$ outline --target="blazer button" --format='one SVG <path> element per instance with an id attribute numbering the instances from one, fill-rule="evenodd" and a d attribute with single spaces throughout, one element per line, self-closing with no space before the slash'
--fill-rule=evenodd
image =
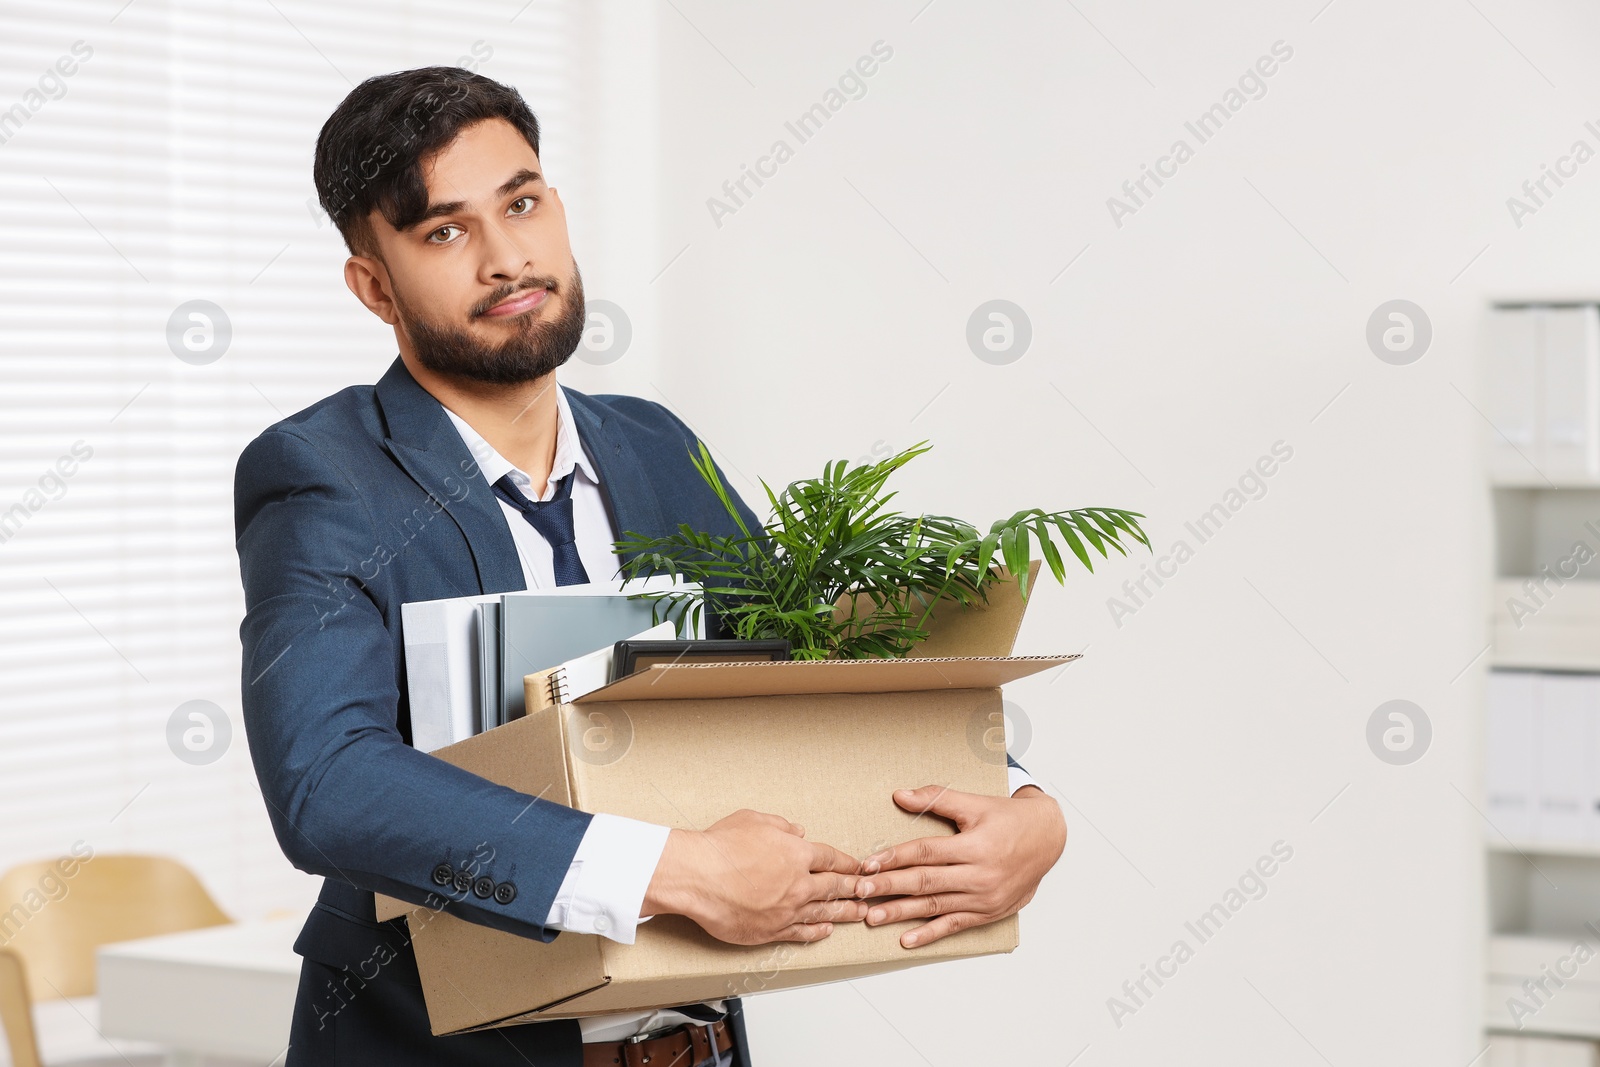
<path id="1" fill-rule="evenodd" d="M 443 887 L 451 884 L 453 880 L 454 874 L 453 868 L 447 863 L 442 863 L 433 869 L 432 876 L 432 881 L 437 885 Z"/>
<path id="2" fill-rule="evenodd" d="M 496 902 L 502 905 L 509 905 L 516 898 L 517 890 L 513 883 L 508 881 L 497 884 L 493 890 L 493 895 Z"/>
<path id="3" fill-rule="evenodd" d="M 463 893 L 467 892 L 472 888 L 473 880 L 472 876 L 467 870 L 456 870 L 453 876 L 453 885 L 456 890 Z"/>
<path id="4" fill-rule="evenodd" d="M 473 885 L 472 890 L 475 896 L 481 899 L 487 899 L 495 892 L 496 885 L 492 879 L 486 876 L 478 879 Z"/>

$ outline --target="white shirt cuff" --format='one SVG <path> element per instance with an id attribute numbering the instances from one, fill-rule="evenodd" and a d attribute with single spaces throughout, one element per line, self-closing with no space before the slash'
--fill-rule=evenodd
<path id="1" fill-rule="evenodd" d="M 1018 767 L 1008 766 L 1008 777 L 1009 795 L 1013 795 L 1021 788 L 1028 785 L 1038 786 L 1037 782 L 1025 771 Z"/>
<path id="2" fill-rule="evenodd" d="M 572 932 L 601 935 L 623 944 L 634 944 L 644 897 L 669 836 L 671 828 L 609 814 L 594 814 L 554 900 L 545 925 Z"/>

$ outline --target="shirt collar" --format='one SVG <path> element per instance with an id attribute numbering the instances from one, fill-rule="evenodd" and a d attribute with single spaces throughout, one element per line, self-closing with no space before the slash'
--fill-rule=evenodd
<path id="1" fill-rule="evenodd" d="M 553 464 L 546 488 L 537 494 L 536 499 L 548 498 L 556 483 L 577 469 L 595 486 L 599 483 L 598 473 L 587 453 L 578 434 L 564 390 L 556 385 L 557 407 L 556 445 Z M 493 484 L 509 473 L 518 487 L 526 493 L 532 482 L 531 477 L 502 456 L 460 416 L 446 407 L 445 412 L 468 448 L 489 484 Z"/>

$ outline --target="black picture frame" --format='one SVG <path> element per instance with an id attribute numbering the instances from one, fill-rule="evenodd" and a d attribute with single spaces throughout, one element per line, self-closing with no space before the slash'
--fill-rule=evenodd
<path id="1" fill-rule="evenodd" d="M 791 644 L 787 639 L 742 640 L 738 639 L 679 639 L 675 640 L 624 640 L 616 642 L 614 649 L 612 681 L 659 663 L 704 662 L 753 662 L 786 660 L 790 658 Z"/>

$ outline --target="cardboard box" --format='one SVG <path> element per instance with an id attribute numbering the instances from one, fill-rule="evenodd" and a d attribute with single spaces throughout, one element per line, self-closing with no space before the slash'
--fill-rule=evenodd
<path id="1" fill-rule="evenodd" d="M 901 840 L 955 832 L 947 820 L 903 812 L 889 797 L 893 788 L 937 782 L 958 790 L 995 795 L 1007 793 L 1000 685 L 1077 658 L 982 655 L 889 660 L 660 665 L 438 751 L 434 755 L 500 784 L 591 812 L 607 812 L 680 828 L 701 828 L 742 807 L 779 813 L 805 826 L 808 837 L 862 857 Z M 662 914 L 640 925 L 633 946 L 567 931 L 546 944 L 379 898 L 380 916 L 407 913 L 434 1034 L 681 1004 L 841 980 L 946 960 L 1013 951 L 1019 941 L 1016 916 L 908 951 L 898 938 L 921 919 L 880 927 L 841 922 L 822 942 L 737 946 L 717 941 L 686 917 Z M 1010 651 L 1023 609 L 1013 585 L 993 592 L 988 609 L 954 609 L 940 622 L 938 651 L 951 651 L 952 638 L 972 649 Z"/>

